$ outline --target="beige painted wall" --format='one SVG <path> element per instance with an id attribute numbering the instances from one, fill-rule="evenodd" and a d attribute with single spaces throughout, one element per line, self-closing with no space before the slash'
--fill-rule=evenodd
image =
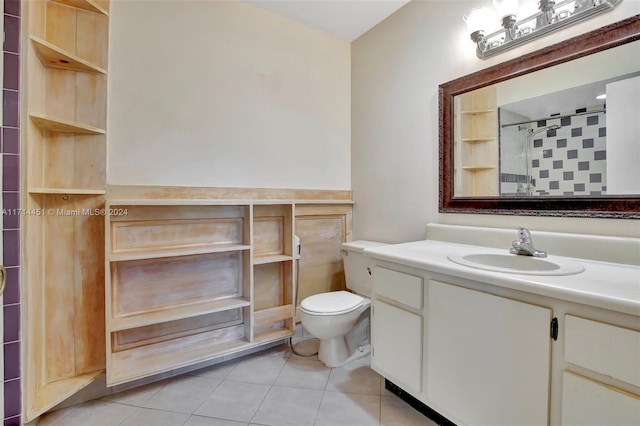
<path id="1" fill-rule="evenodd" d="M 334 189 L 350 189 L 350 44 L 341 39 L 236 1 L 119 1 L 112 2 L 109 77 L 108 136 L 108 184 L 125 184 Z"/>
<path id="2" fill-rule="evenodd" d="M 414 0 L 352 43 L 352 188 L 356 203 L 354 209 L 354 238 L 396 242 L 424 239 L 426 222 L 497 227 L 526 226 L 533 230 L 540 230 L 640 237 L 640 221 L 618 220 L 447 214 L 438 214 L 438 85 L 464 75 L 640 13 L 640 0 L 625 0 L 615 10 L 540 39 L 487 60 L 479 60 L 461 17 L 464 12 L 475 6 L 487 5 L 486 1 Z"/>

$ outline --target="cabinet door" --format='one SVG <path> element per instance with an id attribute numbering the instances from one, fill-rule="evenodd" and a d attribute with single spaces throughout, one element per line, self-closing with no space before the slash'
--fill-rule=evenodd
<path id="1" fill-rule="evenodd" d="M 393 305 L 374 299 L 372 314 L 372 368 L 383 376 L 410 391 L 420 392 L 422 387 L 422 317 Z"/>
<path id="2" fill-rule="evenodd" d="M 549 327 L 552 310 L 431 280 L 428 290 L 427 327 L 427 398 L 433 402 L 433 408 L 455 417 L 455 421 L 475 425 L 543 425 L 548 423 L 549 378 L 550 370 L 550 346 Z"/>
<path id="3" fill-rule="evenodd" d="M 620 425 L 632 425 L 636 426 L 640 424 L 640 397 L 622 392 L 574 374 L 564 371 L 562 389 L 562 426 L 572 425 L 581 426 Z"/>

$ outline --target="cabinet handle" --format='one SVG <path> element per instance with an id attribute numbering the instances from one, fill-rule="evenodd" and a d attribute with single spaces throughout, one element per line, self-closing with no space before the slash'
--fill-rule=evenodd
<path id="1" fill-rule="evenodd" d="M 551 321 L 550 331 L 550 335 L 553 340 L 556 341 L 557 341 L 558 335 L 558 321 L 557 317 L 554 317 Z"/>
<path id="2" fill-rule="evenodd" d="M 5 288 L 6 280 L 6 270 L 4 266 L 5 265 L 0 265 L 0 295 L 2 295 Z"/>

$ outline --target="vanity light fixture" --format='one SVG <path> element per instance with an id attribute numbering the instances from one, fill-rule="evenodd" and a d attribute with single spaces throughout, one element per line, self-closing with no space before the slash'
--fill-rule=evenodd
<path id="1" fill-rule="evenodd" d="M 600 100 L 605 100 L 607 96 L 606 94 L 602 94 L 595 97 L 597 98 L 595 99 Z"/>
<path id="2" fill-rule="evenodd" d="M 519 0 L 492 0 L 503 28 L 485 35 L 485 29 L 493 27 L 488 18 L 490 14 L 485 8 L 475 8 L 462 15 L 472 40 L 477 46 L 476 53 L 479 58 L 484 59 L 499 53 L 526 43 L 539 37 L 610 10 L 617 6 L 623 0 L 538 0 L 538 12 L 521 20 L 516 20 L 520 8 Z"/>

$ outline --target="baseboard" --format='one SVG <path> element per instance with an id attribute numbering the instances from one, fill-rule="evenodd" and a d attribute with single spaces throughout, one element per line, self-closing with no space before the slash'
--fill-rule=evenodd
<path id="1" fill-rule="evenodd" d="M 415 409 L 441 426 L 456 426 L 456 425 L 411 395 L 398 386 L 385 378 L 385 388 L 396 395 Z"/>

